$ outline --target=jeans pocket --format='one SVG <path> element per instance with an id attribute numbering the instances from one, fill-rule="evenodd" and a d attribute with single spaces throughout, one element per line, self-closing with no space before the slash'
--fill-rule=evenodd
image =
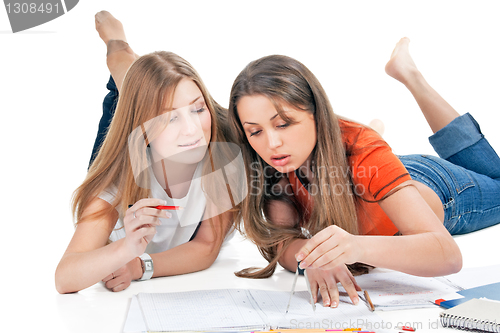
<path id="1" fill-rule="evenodd" d="M 451 196 L 450 200 L 456 195 L 460 194 L 468 188 L 475 187 L 475 183 L 468 171 L 462 167 L 437 157 L 429 155 L 420 155 L 428 161 L 423 162 L 432 168 L 433 173 L 428 177 L 434 178 L 434 183 L 444 185 L 446 186 L 450 196 Z M 442 189 L 443 193 L 447 192 Z"/>

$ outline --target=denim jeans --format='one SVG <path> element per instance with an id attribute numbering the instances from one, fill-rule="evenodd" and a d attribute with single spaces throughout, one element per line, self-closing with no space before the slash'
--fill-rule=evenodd
<path id="1" fill-rule="evenodd" d="M 103 142 L 112 119 L 115 111 L 118 100 L 118 90 L 114 81 L 111 76 L 106 86 L 109 91 L 105 97 L 103 103 L 103 114 L 99 123 L 98 132 L 95 140 L 93 149 L 89 164 L 89 168 L 96 156 L 98 152 L 100 147 Z"/>
<path id="2" fill-rule="evenodd" d="M 452 235 L 468 233 L 500 223 L 500 159 L 496 153 L 482 134 L 479 126 L 472 116 L 467 113 L 455 119 L 445 127 L 431 136 L 429 140 L 434 149 L 440 157 L 425 155 L 417 155 L 399 156 L 413 179 L 422 183 L 433 189 L 442 201 L 444 212 L 444 225 Z"/>

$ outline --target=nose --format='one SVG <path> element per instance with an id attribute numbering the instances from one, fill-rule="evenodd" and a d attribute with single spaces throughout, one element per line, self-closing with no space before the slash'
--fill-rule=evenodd
<path id="1" fill-rule="evenodd" d="M 182 130 L 182 134 L 186 136 L 190 136 L 195 134 L 197 132 L 198 128 L 199 119 L 196 117 L 185 116 L 184 118 L 183 116 Z"/>
<path id="2" fill-rule="evenodd" d="M 275 131 L 270 131 L 268 135 L 269 147 L 270 149 L 274 149 L 279 147 L 282 145 L 282 141 L 280 135 Z"/>

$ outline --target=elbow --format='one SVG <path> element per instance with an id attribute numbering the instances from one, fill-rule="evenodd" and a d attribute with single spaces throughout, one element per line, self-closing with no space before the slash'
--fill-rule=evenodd
<path id="1" fill-rule="evenodd" d="M 63 285 L 59 284 L 56 281 L 56 289 L 59 294 L 68 294 L 72 292 L 68 290 L 70 289 L 65 288 Z"/>
<path id="2" fill-rule="evenodd" d="M 203 270 L 207 269 L 212 266 L 212 265 L 216 260 L 218 258 L 220 247 L 218 247 L 213 244 L 209 243 L 205 244 L 205 251 L 204 260 L 201 261 L 200 269 L 198 270 Z"/>
<path id="3" fill-rule="evenodd" d="M 79 291 L 78 290 L 74 290 L 68 282 L 67 284 L 67 279 L 65 278 L 65 274 L 63 273 L 61 268 L 58 266 L 55 273 L 55 287 L 58 293 L 61 294 L 66 294 L 71 293 Z"/>
<path id="4" fill-rule="evenodd" d="M 463 263 L 461 251 L 458 248 L 456 252 L 454 255 L 450 260 L 450 273 L 448 274 L 452 274 L 457 273 L 462 269 Z"/>
<path id="5" fill-rule="evenodd" d="M 448 253 L 444 259 L 444 263 L 443 268 L 445 268 L 443 274 L 444 275 L 454 274 L 459 272 L 462 268 L 463 262 L 462 255 L 458 245 L 454 244 L 453 249 Z"/>

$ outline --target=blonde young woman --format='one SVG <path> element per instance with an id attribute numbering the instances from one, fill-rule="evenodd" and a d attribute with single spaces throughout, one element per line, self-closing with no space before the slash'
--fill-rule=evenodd
<path id="1" fill-rule="evenodd" d="M 219 211 L 214 202 L 207 199 L 207 186 L 217 191 L 217 184 L 204 182 L 203 176 L 211 172 L 221 161 L 213 149 L 214 142 L 225 142 L 221 119 L 226 112 L 213 100 L 196 72 L 187 61 L 172 53 L 156 52 L 138 58 L 127 44 L 121 23 L 105 11 L 96 14 L 96 28 L 108 47 L 108 66 L 120 92 L 120 99 L 105 139 L 91 164 L 86 179 L 74 193 L 73 208 L 76 219 L 75 233 L 57 268 L 55 278 L 57 290 L 61 293 L 77 292 L 102 280 L 110 291 L 120 291 L 128 287 L 132 281 L 187 273 L 206 269 L 215 261 L 232 221 L 230 210 Z M 185 210 L 172 210 L 156 209 L 161 205 L 179 205 Z M 105 101 L 105 108 L 117 101 Z"/>
<path id="2" fill-rule="evenodd" d="M 354 303 L 360 302 L 357 293 L 360 289 L 347 266 L 356 263 L 391 269 L 419 276 L 436 276 L 454 273 L 461 269 L 462 261 L 461 252 L 451 235 L 470 232 L 500 223 L 500 159 L 481 133 L 478 125 L 469 114 L 459 115 L 426 81 L 415 65 L 408 50 L 409 40 L 404 38 L 397 44 L 385 71 L 406 86 L 415 98 L 434 133 L 429 140 L 441 158 L 420 155 L 396 156 L 384 140 L 371 129 L 335 115 L 324 91 L 314 75 L 300 62 L 285 56 L 268 56 L 250 63 L 239 75 L 233 84 L 229 108 L 229 121 L 241 146 L 248 171 L 249 195 L 240 212 L 244 230 L 270 263 L 265 269 L 250 268 L 237 274 L 246 277 L 265 277 L 272 274 L 278 262 L 288 270 L 295 271 L 300 261 L 300 268 L 307 270 L 315 301 L 321 295 L 324 306 L 336 307 L 339 303 L 338 281 L 342 284 Z"/>

